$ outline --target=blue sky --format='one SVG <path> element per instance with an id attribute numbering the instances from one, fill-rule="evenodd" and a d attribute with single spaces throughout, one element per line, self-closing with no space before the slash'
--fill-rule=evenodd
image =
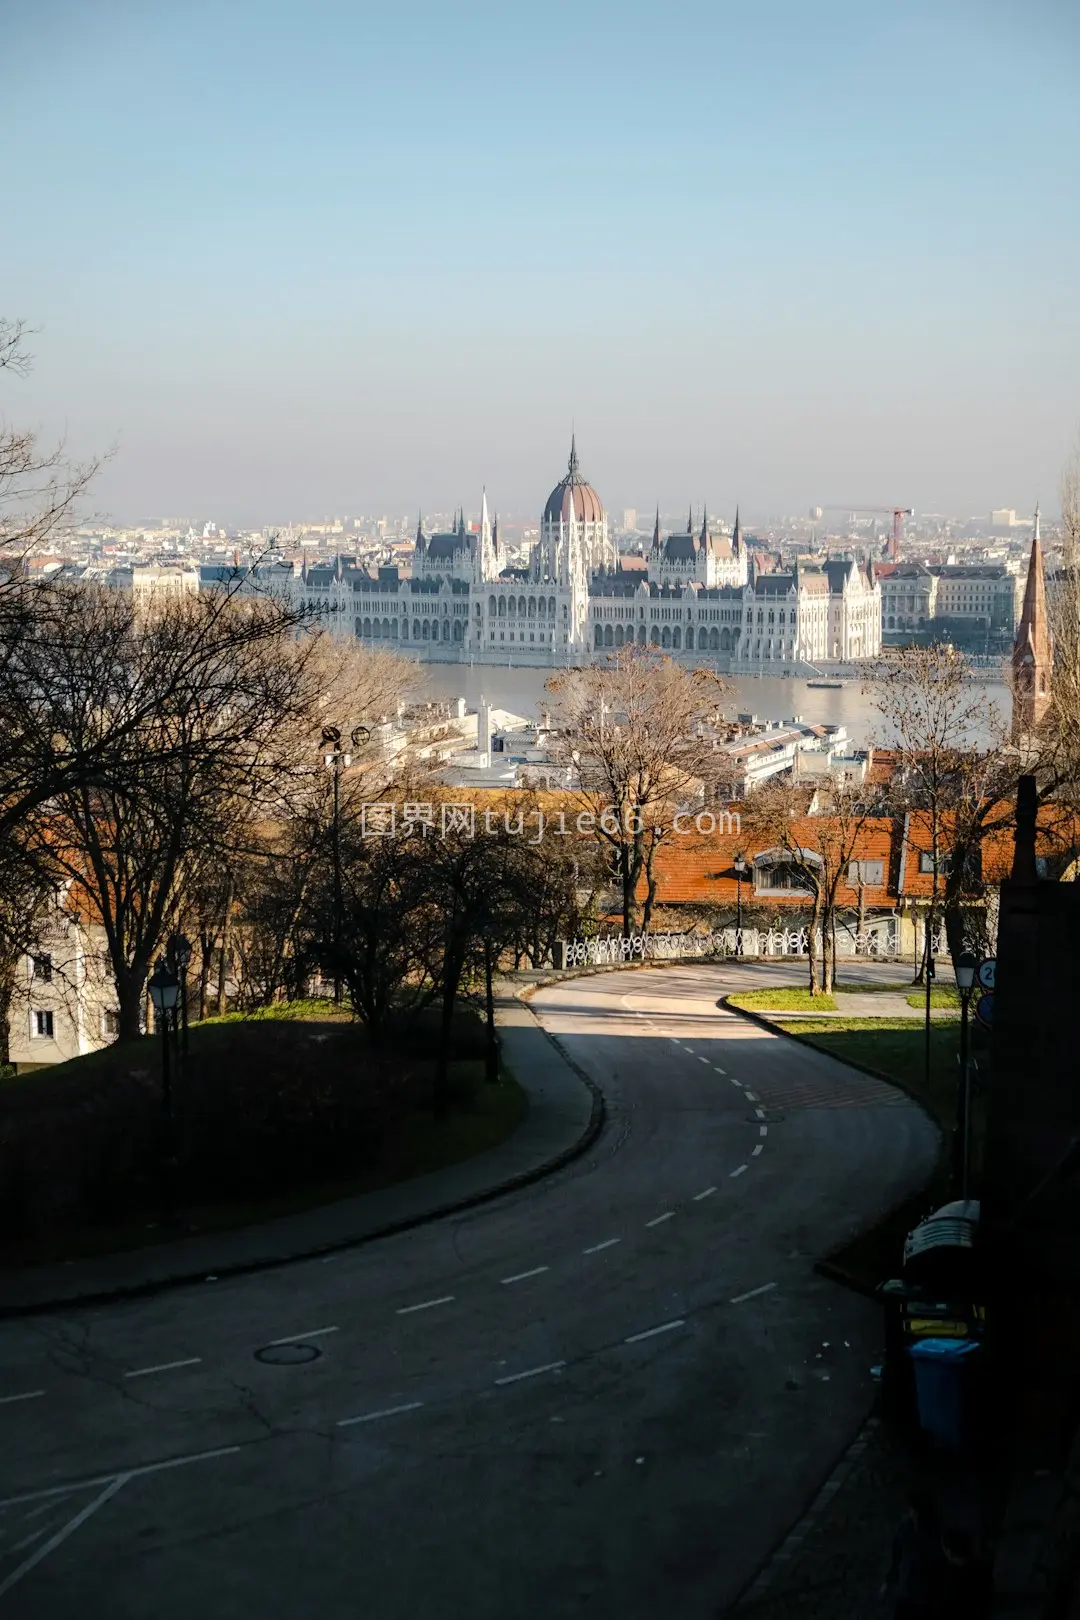
<path id="1" fill-rule="evenodd" d="M 509 3 L 226 0 L 5 0 L 0 42 L 6 61 L 0 132 L 9 156 L 0 259 L 0 311 L 37 326 L 33 379 L 3 384 L 5 414 L 65 432 L 78 453 L 117 445 L 96 500 L 119 518 L 178 512 L 230 521 L 478 504 L 481 483 L 504 510 L 537 511 L 562 466 L 573 421 L 585 467 L 611 508 L 707 502 L 763 515 L 834 500 L 909 504 L 920 510 L 1054 507 L 1059 468 L 1080 426 L 1080 77 L 1080 11 L 1068 0 L 775 0 L 770 4 Z"/>

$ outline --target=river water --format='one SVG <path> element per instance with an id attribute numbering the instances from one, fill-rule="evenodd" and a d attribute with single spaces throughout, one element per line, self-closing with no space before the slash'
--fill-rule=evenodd
<path id="1" fill-rule="evenodd" d="M 888 746 L 890 742 L 871 695 L 863 691 L 860 680 L 845 680 L 839 688 L 814 689 L 804 679 L 763 676 L 724 677 L 730 693 L 724 707 L 732 718 L 738 713 L 753 713 L 759 720 L 785 721 L 799 715 L 806 723 L 843 725 L 856 746 Z M 475 708 L 482 696 L 492 706 L 528 718 L 537 718 L 545 703 L 544 684 L 552 672 L 538 669 L 433 664 L 420 666 L 430 699 L 448 701 L 463 696 L 470 708 Z M 1009 712 L 1010 695 L 1003 681 L 997 677 L 978 684 L 1006 718 Z"/>

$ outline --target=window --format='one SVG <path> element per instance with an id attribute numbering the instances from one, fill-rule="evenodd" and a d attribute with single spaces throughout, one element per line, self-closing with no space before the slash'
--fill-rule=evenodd
<path id="1" fill-rule="evenodd" d="M 934 871 L 934 860 L 932 852 L 920 851 L 919 858 L 919 873 L 932 875 Z M 949 871 L 950 861 L 948 853 L 940 852 L 938 858 L 938 869 L 939 875 L 943 875 Z"/>
<path id="2" fill-rule="evenodd" d="M 53 974 L 53 963 L 51 955 L 46 953 L 35 954 L 31 959 L 32 976 L 44 983 L 51 983 Z"/>
<path id="3" fill-rule="evenodd" d="M 116 1038 L 119 1034 L 119 1015 L 117 1009 L 102 1009 L 101 1016 L 101 1035 L 105 1038 Z"/>
<path id="4" fill-rule="evenodd" d="M 848 871 L 848 882 L 851 887 L 866 886 L 881 886 L 884 880 L 884 863 L 880 860 L 861 860 L 850 861 Z"/>
<path id="5" fill-rule="evenodd" d="M 32 1033 L 34 1037 L 52 1039 L 54 1035 L 54 1016 L 52 1011 L 37 1010 L 32 1014 Z"/>

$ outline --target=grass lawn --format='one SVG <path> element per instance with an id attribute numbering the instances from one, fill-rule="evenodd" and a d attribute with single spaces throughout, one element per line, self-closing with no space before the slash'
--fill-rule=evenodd
<path id="1" fill-rule="evenodd" d="M 932 986 L 930 998 L 931 1008 L 950 1008 L 959 1010 L 962 1005 L 959 990 L 953 986 Z M 925 1008 L 926 997 L 925 988 L 916 988 L 908 993 L 905 999 L 909 1005 L 921 1011 Z"/>
<path id="2" fill-rule="evenodd" d="M 728 998 L 733 1006 L 753 1011 L 836 1011 L 837 1005 L 832 995 L 812 996 L 807 986 L 793 986 L 791 987 L 759 989 L 734 995 Z"/>
<path id="3" fill-rule="evenodd" d="M 481 1022 L 465 1011 L 450 1068 L 447 1118 L 436 1121 L 430 1108 L 434 1055 L 414 1027 L 407 1040 L 374 1054 L 349 1014 L 318 1004 L 294 1004 L 248 1019 L 231 1015 L 192 1026 L 188 1070 L 173 1075 L 181 1159 L 178 1203 L 188 1231 L 211 1231 L 243 1226 L 389 1186 L 483 1153 L 509 1137 L 527 1113 L 527 1096 L 505 1068 L 499 1085 L 485 1082 L 483 1062 L 474 1055 Z M 156 1037 L 143 1037 L 21 1078 L 0 1088 L 0 1186 L 27 1190 L 25 1210 L 14 1204 L 0 1238 L 0 1256 L 9 1266 L 42 1263 L 139 1247 L 176 1235 L 160 1227 L 161 1048 Z"/>

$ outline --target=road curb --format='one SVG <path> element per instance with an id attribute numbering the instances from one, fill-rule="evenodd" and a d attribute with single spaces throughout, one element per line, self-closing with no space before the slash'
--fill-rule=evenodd
<path id="1" fill-rule="evenodd" d="M 559 1171 L 587 1152 L 599 1136 L 605 1123 L 606 1105 L 601 1089 L 565 1051 L 558 1039 L 545 1030 L 523 991 L 516 993 L 562 1060 L 591 1094 L 592 1104 L 588 1124 L 576 1140 L 540 1164 L 478 1191 L 413 1216 L 402 1218 L 362 1234 L 282 1254 L 217 1266 L 209 1274 L 206 1266 L 143 1282 L 73 1294 L 62 1298 L 18 1305 L 0 1304 L 0 1321 L 18 1319 L 148 1297 L 182 1287 L 238 1276 L 249 1275 L 356 1248 L 465 1212 L 527 1187 Z"/>
<path id="2" fill-rule="evenodd" d="M 786 1038 L 861 1073 L 890 1085 L 905 1095 L 926 1115 L 939 1135 L 942 1154 L 945 1150 L 945 1137 L 941 1126 L 921 1101 L 904 1083 L 881 1071 L 864 1064 L 837 1056 L 816 1045 L 812 1038 L 782 1027 L 769 1018 L 752 1010 L 732 1004 L 730 995 L 725 995 L 720 1003 L 727 1011 L 750 1021 L 782 1038 Z M 867 1298 L 876 1298 L 876 1291 L 863 1279 L 827 1255 L 813 1263 L 813 1268 L 816 1273 Z M 925 1183 L 928 1187 L 941 1164 L 940 1156 Z M 880 1219 L 888 1220 L 894 1211 L 890 1210 Z M 903 1199 L 894 1208 L 902 1207 Z"/>
<path id="3" fill-rule="evenodd" d="M 755 1604 L 770 1591 L 798 1555 L 808 1535 L 818 1524 L 837 1493 L 860 1462 L 881 1423 L 875 1407 L 861 1423 L 853 1439 L 846 1444 L 834 1462 L 828 1474 L 784 1537 L 768 1556 L 762 1566 L 724 1613 L 724 1620 L 736 1620 L 744 1606 Z"/>

